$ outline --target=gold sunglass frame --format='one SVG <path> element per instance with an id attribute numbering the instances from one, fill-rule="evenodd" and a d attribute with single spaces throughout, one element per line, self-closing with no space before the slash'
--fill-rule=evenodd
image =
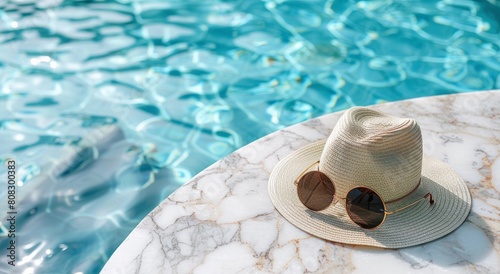
<path id="1" fill-rule="evenodd" d="M 352 222 L 364 229 L 372 230 L 377 228 L 381 226 L 385 222 L 387 215 L 391 215 L 404 210 L 411 207 L 428 198 L 431 205 L 435 204 L 435 201 L 432 194 L 429 192 L 419 199 L 409 204 L 397 209 L 393 211 L 388 211 L 386 205 L 387 204 L 379 193 L 366 186 L 357 186 L 350 189 L 347 193 L 349 193 L 355 189 L 365 188 L 374 193 L 379 197 L 381 201 L 383 206 L 383 210 L 384 214 L 383 219 L 378 225 L 370 228 L 365 228 L 355 222 L 352 218 L 347 207 L 347 197 L 343 198 L 338 196 L 332 192 L 333 198 L 332 202 L 325 208 L 321 210 L 323 210 L 333 205 L 336 205 L 339 200 L 345 200 L 344 207 L 348 215 Z M 335 183 L 324 173 L 319 170 L 319 165 L 320 161 L 316 161 L 301 172 L 294 182 L 295 186 L 297 186 L 301 178 L 306 174 L 312 171 L 309 171 L 313 166 L 318 165 L 318 170 L 315 172 L 319 172 L 331 181 L 333 185 L 335 192 L 336 192 Z M 316 211 L 321 211 L 320 209 Z"/>

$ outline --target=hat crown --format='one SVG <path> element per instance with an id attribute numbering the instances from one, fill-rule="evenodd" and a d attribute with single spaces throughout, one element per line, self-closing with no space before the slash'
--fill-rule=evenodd
<path id="1" fill-rule="evenodd" d="M 347 110 L 337 123 L 327 141 L 322 153 L 320 161 L 320 170 L 326 174 L 335 184 L 337 194 L 341 197 L 346 197 L 347 192 L 356 187 L 367 187 L 379 193 L 384 201 L 389 202 L 403 197 L 413 191 L 419 185 L 422 169 L 422 139 L 419 126 L 413 119 L 390 116 L 367 108 L 358 107 Z"/>

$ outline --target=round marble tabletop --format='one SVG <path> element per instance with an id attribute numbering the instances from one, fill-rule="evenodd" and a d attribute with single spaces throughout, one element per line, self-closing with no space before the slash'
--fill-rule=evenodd
<path id="1" fill-rule="evenodd" d="M 273 133 L 242 148 L 210 166 L 168 197 L 139 224 L 112 256 L 103 269 L 102 273 L 238 273 L 369 272 L 419 272 L 432 273 L 449 272 L 500 273 L 500 90 L 416 99 L 372 106 L 373 108 L 397 116 L 415 118 L 421 127 L 425 152 L 447 163 L 465 179 L 473 197 L 472 210 L 465 222 L 456 230 L 443 238 L 422 245 L 401 249 L 380 249 L 334 243 L 309 235 L 287 222 L 275 209 L 268 194 L 268 178 L 275 165 L 289 153 L 307 144 L 327 137 L 342 113 L 332 113 Z"/>

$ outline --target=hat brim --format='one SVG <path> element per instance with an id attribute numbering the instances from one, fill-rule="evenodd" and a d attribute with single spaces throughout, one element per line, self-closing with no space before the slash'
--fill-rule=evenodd
<path id="1" fill-rule="evenodd" d="M 294 182 L 303 170 L 315 162 L 319 160 L 326 141 L 319 141 L 300 148 L 281 160 L 271 173 L 268 186 L 270 197 L 274 205 L 284 218 L 297 227 L 306 232 L 329 241 L 357 245 L 362 245 L 389 248 L 399 248 L 417 245 L 437 239 L 448 234 L 460 226 L 469 214 L 471 206 L 471 198 L 470 193 L 463 179 L 446 164 L 434 158 L 424 155 L 422 169 L 422 179 L 419 185 L 412 193 L 397 201 L 386 204 L 387 210 L 393 211 L 421 198 L 427 193 L 431 193 L 436 203 L 432 205 L 428 202 L 421 202 L 402 211 L 387 216 L 383 224 L 374 229 L 364 229 L 353 223 L 348 216 L 344 204 L 340 202 L 333 205 L 324 210 L 316 212 L 308 209 L 300 202 Z"/>

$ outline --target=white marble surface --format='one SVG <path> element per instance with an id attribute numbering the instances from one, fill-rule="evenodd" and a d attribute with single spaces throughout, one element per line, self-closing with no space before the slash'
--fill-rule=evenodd
<path id="1" fill-rule="evenodd" d="M 330 114 L 274 133 L 244 147 L 206 169 L 174 193 L 146 217 L 129 236 L 112 256 L 102 271 L 104 273 L 299 273 L 307 272 L 358 273 L 378 273 L 382 271 L 392 273 L 418 272 L 427 273 L 500 273 L 500 91 L 495 91 L 426 98 L 378 105 L 373 108 L 395 115 L 414 118 L 420 125 L 424 140 L 424 152 L 449 164 L 465 179 L 473 197 L 472 211 L 463 225 L 444 238 L 419 246 L 394 250 L 345 245 L 329 242 L 307 234 L 287 222 L 275 209 L 269 198 L 267 190 L 268 177 L 278 161 L 294 150 L 308 143 L 327 137 L 341 113 Z"/>

